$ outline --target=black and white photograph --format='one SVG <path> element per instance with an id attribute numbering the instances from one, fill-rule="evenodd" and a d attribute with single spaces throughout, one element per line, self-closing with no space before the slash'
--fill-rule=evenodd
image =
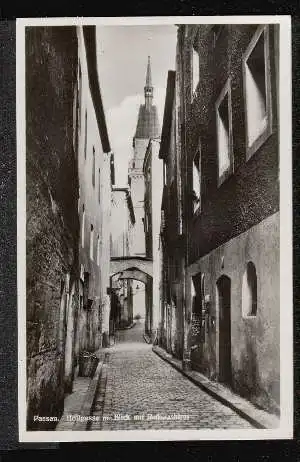
<path id="1" fill-rule="evenodd" d="M 251 16 L 222 17 L 46 18 L 17 19 L 18 268 L 19 386 L 19 438 L 23 442 L 61 441 L 289 439 L 293 437 L 293 366 L 291 87 L 291 25 L 289 16 Z"/>

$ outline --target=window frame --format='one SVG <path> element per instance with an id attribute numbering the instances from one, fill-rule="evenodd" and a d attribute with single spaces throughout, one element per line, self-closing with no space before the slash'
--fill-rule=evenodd
<path id="1" fill-rule="evenodd" d="M 91 224 L 90 229 L 90 250 L 89 254 L 91 262 L 92 261 L 94 261 L 94 228 L 93 224 Z"/>
<path id="2" fill-rule="evenodd" d="M 273 132 L 272 123 L 273 123 L 272 104 L 271 74 L 270 51 L 270 34 L 268 25 L 260 25 L 255 32 L 242 58 L 243 78 L 243 94 L 245 113 L 245 138 L 246 162 L 253 156 L 266 141 Z M 264 53 L 265 75 L 266 105 L 267 124 L 265 129 L 253 142 L 249 147 L 249 125 L 247 103 L 246 73 L 247 62 L 255 48 L 262 35 L 264 36 Z"/>
<path id="3" fill-rule="evenodd" d="M 95 147 L 93 144 L 92 159 L 92 184 L 93 188 L 95 188 L 96 178 L 96 156 Z"/>
<path id="4" fill-rule="evenodd" d="M 252 260 L 250 260 L 246 262 L 246 263 L 242 277 L 242 318 L 245 319 L 254 319 L 258 317 L 258 277 L 257 270 L 256 266 Z M 256 290 L 255 295 L 255 303 L 253 300 L 253 293 L 251 293 L 251 312 L 247 311 L 244 302 L 244 278 L 246 277 L 248 283 L 248 278 L 249 268 L 250 268 L 253 267 L 255 272 L 255 286 Z M 253 312 L 253 310 L 254 305 L 255 306 L 255 310 Z"/>
<path id="5" fill-rule="evenodd" d="M 85 126 L 84 131 L 85 129 L 84 136 L 84 157 L 85 161 L 87 157 L 87 122 L 88 124 L 87 117 L 88 119 L 87 113 L 87 109 L 85 109 Z"/>
<path id="6" fill-rule="evenodd" d="M 216 101 L 215 106 L 216 133 L 217 145 L 217 175 L 218 179 L 217 184 L 218 188 L 224 183 L 227 178 L 231 176 L 234 172 L 234 162 L 233 139 L 232 116 L 232 109 L 231 86 L 231 78 L 229 77 L 226 81 Z M 220 172 L 219 140 L 218 117 L 220 117 L 219 112 L 219 108 L 224 99 L 228 94 L 228 130 L 229 152 L 229 159 L 230 163 L 228 168 L 220 175 Z"/>
<path id="7" fill-rule="evenodd" d="M 99 167 L 98 169 L 98 202 L 100 205 L 101 201 L 101 172 Z"/>
<path id="8" fill-rule="evenodd" d="M 199 52 L 196 46 L 196 40 L 195 40 L 191 48 L 191 96 L 192 102 L 197 96 L 198 92 L 198 88 L 200 80 L 200 59 Z M 197 57 L 198 71 L 198 80 L 194 87 L 194 62 L 195 56 Z"/>
<path id="9" fill-rule="evenodd" d="M 201 197 L 202 193 L 201 189 L 202 183 L 201 162 L 201 143 L 199 143 L 196 151 L 193 157 L 192 162 L 192 181 L 193 191 L 192 189 L 193 197 L 193 214 L 196 215 L 200 213 L 202 204 L 201 203 Z M 194 169 L 197 168 L 198 172 L 198 176 L 199 196 L 197 197 L 198 201 L 195 205 L 195 200 L 194 193 L 196 193 L 195 189 L 194 180 Z M 199 156 L 198 163 L 198 168 L 195 160 L 197 156 Z"/>

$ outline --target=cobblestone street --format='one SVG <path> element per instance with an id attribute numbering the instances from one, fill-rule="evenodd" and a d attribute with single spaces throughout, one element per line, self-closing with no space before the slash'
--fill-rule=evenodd
<path id="1" fill-rule="evenodd" d="M 92 423 L 91 430 L 107 430 L 170 429 L 217 429 L 252 428 L 250 424 L 230 409 L 211 397 L 152 352 L 152 346 L 144 342 L 143 335 L 143 325 L 140 321 L 131 329 L 118 332 L 115 346 L 111 348 L 108 362 L 106 366 L 106 377 L 102 378 L 95 405 L 94 414 L 100 417 L 100 421 Z M 155 416 L 159 415 L 159 421 Z"/>

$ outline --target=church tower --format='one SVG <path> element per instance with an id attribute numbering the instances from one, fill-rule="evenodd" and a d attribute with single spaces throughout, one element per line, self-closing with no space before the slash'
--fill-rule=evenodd
<path id="1" fill-rule="evenodd" d="M 153 103 L 153 92 L 150 57 L 148 57 L 148 61 L 146 75 L 146 80 L 144 88 L 144 93 L 145 103 L 140 105 L 136 130 L 133 140 L 133 157 L 130 161 L 128 175 L 136 221 L 133 229 L 132 244 L 132 249 L 131 254 L 138 256 L 145 256 L 145 236 L 143 219 L 144 217 L 144 193 L 145 185 L 143 171 L 143 164 L 146 151 L 150 138 L 156 138 L 160 136 L 160 129 L 157 108 Z"/>

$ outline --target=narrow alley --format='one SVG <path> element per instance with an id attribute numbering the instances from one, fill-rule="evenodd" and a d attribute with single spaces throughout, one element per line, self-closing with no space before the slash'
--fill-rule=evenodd
<path id="1" fill-rule="evenodd" d="M 26 364 L 26 431 L 84 431 L 216 429 L 278 429 L 282 423 L 280 361 L 280 312 L 279 127 L 278 110 L 279 24 L 189 24 L 179 23 L 154 27 L 121 28 L 79 24 L 73 27 L 29 27 L 26 36 L 26 111 L 27 117 L 26 168 L 26 352 L 21 364 Z M 127 56 L 128 40 L 139 47 L 126 71 L 122 59 Z"/>
<path id="2" fill-rule="evenodd" d="M 143 338 L 144 327 L 142 322 L 138 321 L 133 328 L 124 330 L 117 333 L 115 346 L 110 349 L 106 371 L 106 384 L 105 391 L 102 386 L 98 391 L 94 412 L 94 416 L 99 416 L 99 420 L 92 423 L 90 430 L 123 430 L 194 429 L 203 428 L 207 429 L 252 428 L 252 426 L 233 411 L 214 399 L 204 392 L 156 355 L 152 350 L 152 345 L 145 342 Z"/>

